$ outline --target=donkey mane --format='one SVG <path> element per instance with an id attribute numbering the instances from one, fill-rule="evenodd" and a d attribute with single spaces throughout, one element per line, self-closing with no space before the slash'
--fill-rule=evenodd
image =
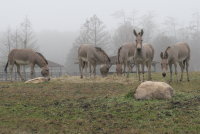
<path id="1" fill-rule="evenodd" d="M 48 61 L 46 59 L 41 53 L 37 52 L 36 52 L 38 55 L 42 57 L 47 65 L 48 65 Z"/>
<path id="2" fill-rule="evenodd" d="M 122 45 L 118 50 L 118 65 L 119 63 L 120 52 L 122 48 Z"/>
<path id="3" fill-rule="evenodd" d="M 100 48 L 101 47 L 96 47 L 94 48 L 98 51 L 96 52 L 102 52 L 104 56 L 105 55 L 108 59 L 110 63 L 110 58 L 108 56 L 105 52 L 105 51 Z"/>

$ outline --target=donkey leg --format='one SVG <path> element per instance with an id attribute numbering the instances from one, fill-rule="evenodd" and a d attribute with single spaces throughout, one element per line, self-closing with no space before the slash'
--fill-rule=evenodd
<path id="1" fill-rule="evenodd" d="M 178 78 L 177 65 L 178 64 L 174 63 L 175 71 L 176 79 L 177 83 L 179 81 Z"/>
<path id="2" fill-rule="evenodd" d="M 136 77 L 138 77 L 138 66 L 136 64 Z"/>
<path id="3" fill-rule="evenodd" d="M 128 67 L 127 78 L 129 77 L 129 74 L 131 70 L 130 62 L 128 62 L 127 65 Z"/>
<path id="4" fill-rule="evenodd" d="M 89 76 L 91 79 L 91 72 L 92 74 L 91 68 L 91 64 L 92 63 L 88 62 L 89 70 Z"/>
<path id="5" fill-rule="evenodd" d="M 17 72 L 20 77 L 22 81 L 26 81 L 25 80 L 21 74 L 20 69 L 20 65 L 17 64 L 16 67 L 17 65 Z"/>
<path id="6" fill-rule="evenodd" d="M 179 64 L 181 68 L 181 76 L 180 81 L 184 80 L 183 79 L 183 71 L 184 67 L 182 62 L 179 62 Z"/>
<path id="7" fill-rule="evenodd" d="M 79 60 L 79 70 L 81 77 L 80 75 L 81 80 L 83 78 L 82 69 L 82 60 Z"/>
<path id="8" fill-rule="evenodd" d="M 141 65 L 137 64 L 137 69 L 139 80 L 140 81 L 141 81 L 140 76 L 140 66 Z"/>
<path id="9" fill-rule="evenodd" d="M 152 80 L 151 73 L 151 62 L 149 62 L 148 65 L 148 80 Z"/>
<path id="10" fill-rule="evenodd" d="M 34 69 L 34 64 L 29 65 L 31 66 L 31 80 L 33 77 L 35 72 Z"/>
<path id="11" fill-rule="evenodd" d="M 144 62 L 142 65 L 142 69 L 143 79 L 143 83 L 144 81 Z"/>
<path id="12" fill-rule="evenodd" d="M 170 82 L 172 82 L 172 77 L 173 73 L 172 68 L 172 64 L 169 64 L 170 76 Z M 176 66 L 175 69 L 176 70 Z M 175 72 L 176 75 L 176 71 Z"/>
<path id="13" fill-rule="evenodd" d="M 126 63 L 124 63 L 124 69 L 123 67 L 124 70 L 123 72 L 125 77 L 126 73 Z"/>
<path id="14" fill-rule="evenodd" d="M 84 65 L 85 71 L 85 75 L 87 75 L 87 71 L 88 65 L 86 61 L 85 63 L 85 67 Z"/>
<path id="15" fill-rule="evenodd" d="M 12 81 L 13 68 L 14 64 L 10 64 L 9 68 L 10 74 L 10 81 Z"/>
<path id="16" fill-rule="evenodd" d="M 186 61 L 186 68 L 187 76 L 187 80 L 190 81 L 189 76 L 188 69 L 189 65 L 189 61 L 187 59 Z"/>
<path id="17" fill-rule="evenodd" d="M 96 63 L 93 67 L 93 73 L 95 79 L 96 76 Z"/>

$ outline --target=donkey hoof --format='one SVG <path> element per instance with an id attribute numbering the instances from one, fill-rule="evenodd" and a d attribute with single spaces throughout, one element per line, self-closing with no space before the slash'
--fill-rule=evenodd
<path id="1" fill-rule="evenodd" d="M 84 76 L 79 77 L 82 79 L 83 77 Z"/>

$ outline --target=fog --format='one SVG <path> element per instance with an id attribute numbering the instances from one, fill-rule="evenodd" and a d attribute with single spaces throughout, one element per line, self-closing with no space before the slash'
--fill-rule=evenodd
<path id="1" fill-rule="evenodd" d="M 157 19 L 162 19 L 167 16 L 175 17 L 180 22 L 186 21 L 190 18 L 192 13 L 199 11 L 199 0 L 169 0 L 165 1 L 155 0 L 148 1 L 144 0 L 132 1 L 134 0 L 108 0 L 110 1 L 104 0 L 83 0 L 85 1 L 77 0 L 70 1 L 68 0 L 19 0 L 15 1 L 11 0 L 7 0 L 5 1 L 1 0 L 0 11 L 0 15 L 3 19 L 1 20 L 0 29 L 4 29 L 9 26 L 14 27 L 23 20 L 24 16 L 29 16 L 30 20 L 34 27 L 34 30 L 38 32 L 38 31 L 50 29 L 50 30 L 69 31 L 77 31 L 85 20 L 87 18 L 95 14 L 101 18 L 107 26 L 108 28 L 112 29 L 116 27 L 119 22 L 118 22 L 111 16 L 115 11 L 122 10 L 130 14 L 132 11 L 136 11 L 140 14 L 143 14 L 147 12 L 151 11 L 155 12 Z"/>
<path id="2" fill-rule="evenodd" d="M 87 19 L 95 15 L 102 21 L 106 28 L 106 30 L 110 35 L 112 41 L 114 34 L 119 27 L 126 22 L 133 23 L 132 18 L 136 24 L 130 24 L 135 28 L 139 29 L 143 28 L 145 33 L 151 33 L 148 39 L 146 34 L 145 41 L 156 44 L 155 40 L 157 35 L 161 33 L 163 29 L 169 29 L 170 26 L 166 27 L 169 23 L 173 22 L 175 29 L 176 36 L 173 31 L 164 31 L 167 35 L 176 37 L 175 41 L 189 41 L 194 43 L 196 41 L 177 37 L 183 34 L 178 34 L 182 28 L 186 31 L 194 20 L 198 22 L 200 18 L 193 16 L 200 12 L 200 2 L 197 0 L 169 0 L 165 1 L 159 0 L 119 0 L 82 0 L 28 0 L 7 0 L 5 1 L 1 0 L 0 9 L 0 15 L 1 19 L 0 24 L 1 40 L 2 52 L 1 57 L 5 58 L 1 61 L 5 61 L 6 51 L 4 37 L 9 28 L 12 33 L 17 29 L 20 29 L 20 25 L 26 17 L 30 20 L 32 32 L 36 41 L 37 50 L 44 54 L 47 59 L 54 61 L 67 66 L 65 63 L 72 64 L 72 62 L 68 63 L 67 58 L 69 58 L 69 53 L 72 49 L 75 41 L 79 35 L 81 28 Z M 142 22 L 143 18 L 149 14 L 152 15 L 154 27 L 147 28 L 145 29 Z M 113 41 L 107 44 L 107 52 L 111 55 L 115 55 L 116 48 L 112 49 Z M 158 60 L 158 52 L 155 59 Z M 192 49 L 195 49 L 194 44 Z M 168 22 L 165 20 L 169 19 Z"/>

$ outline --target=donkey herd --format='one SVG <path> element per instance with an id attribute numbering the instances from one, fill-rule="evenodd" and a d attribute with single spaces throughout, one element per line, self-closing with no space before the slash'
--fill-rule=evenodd
<path id="1" fill-rule="evenodd" d="M 143 75 L 142 81 L 144 81 L 144 70 L 145 66 L 147 67 L 148 71 L 148 80 L 152 80 L 151 73 L 151 67 L 154 56 L 154 49 L 152 45 L 147 43 L 143 43 L 143 37 L 142 39 L 143 33 L 144 33 L 142 29 L 138 34 L 134 29 L 133 32 L 134 36 L 135 34 L 135 42 L 131 43 L 126 43 L 119 48 L 118 51 L 117 57 L 116 70 L 117 74 L 121 74 L 122 72 L 122 67 L 123 69 L 123 73 L 127 72 L 126 71 L 127 66 L 128 67 L 127 78 L 133 66 L 130 64 L 134 63 L 136 65 L 137 71 L 139 76 L 138 77 L 139 81 L 141 81 L 140 74 L 140 68 L 143 70 L 141 71 Z M 181 69 L 181 76 L 180 81 L 182 81 L 183 77 L 183 71 L 186 66 L 187 78 L 188 82 L 189 80 L 188 69 L 189 65 L 190 55 L 190 48 L 188 44 L 183 42 L 182 43 L 178 43 L 174 45 L 167 47 L 165 51 L 160 53 L 161 60 L 162 76 L 165 77 L 169 65 L 170 75 L 170 81 L 172 81 L 172 64 L 174 64 L 176 78 L 177 76 L 177 64 L 179 64 Z M 94 77 L 96 74 L 96 65 L 101 64 L 100 70 L 103 75 L 107 74 L 111 66 L 111 62 L 107 54 L 102 49 L 98 47 L 95 47 L 92 45 L 85 44 L 80 46 L 78 50 L 79 68 L 81 78 L 83 78 L 83 69 L 85 68 L 87 72 L 87 67 L 89 67 L 89 71 L 90 77 L 92 72 L 91 67 L 93 67 L 93 71 Z"/>
<path id="2" fill-rule="evenodd" d="M 133 33 L 135 37 L 135 42 L 130 43 L 126 43 L 118 49 L 117 57 L 116 70 L 117 74 L 125 73 L 128 66 L 127 78 L 132 68 L 132 63 L 137 66 L 138 78 L 141 82 L 140 73 L 141 71 L 143 75 L 142 80 L 144 82 L 144 69 L 146 65 L 148 72 L 148 80 L 152 80 L 151 73 L 151 67 L 154 56 L 154 49 L 152 45 L 147 43 L 143 43 L 143 30 L 137 33 L 134 29 Z M 20 72 L 20 65 L 30 65 L 31 69 L 31 77 L 33 78 L 35 72 L 34 69 L 35 65 L 38 65 L 42 69 L 41 74 L 45 77 L 49 77 L 49 73 L 48 62 L 42 54 L 29 49 L 13 49 L 9 54 L 7 63 L 5 67 L 5 72 L 7 72 L 7 67 L 9 67 L 11 82 L 12 80 L 13 65 L 17 65 L 17 72 L 23 82 L 24 79 Z M 83 78 L 83 69 L 87 72 L 87 68 L 89 68 L 89 73 L 91 77 L 93 67 L 93 74 L 95 78 L 96 72 L 96 66 L 101 64 L 100 71 L 104 76 L 108 73 L 111 66 L 111 61 L 109 57 L 103 49 L 88 44 L 84 44 L 79 47 L 78 52 L 79 65 L 80 77 Z M 161 60 L 162 76 L 165 77 L 169 65 L 170 75 L 170 81 L 172 81 L 172 64 L 174 64 L 176 79 L 177 77 L 177 64 L 179 64 L 181 69 L 181 75 L 180 82 L 183 78 L 183 72 L 186 67 L 187 79 L 189 82 L 189 76 L 188 71 L 190 56 L 190 46 L 186 43 L 177 43 L 177 44 L 167 47 L 165 51 L 160 53 Z M 122 70 L 123 67 L 123 72 Z"/>

